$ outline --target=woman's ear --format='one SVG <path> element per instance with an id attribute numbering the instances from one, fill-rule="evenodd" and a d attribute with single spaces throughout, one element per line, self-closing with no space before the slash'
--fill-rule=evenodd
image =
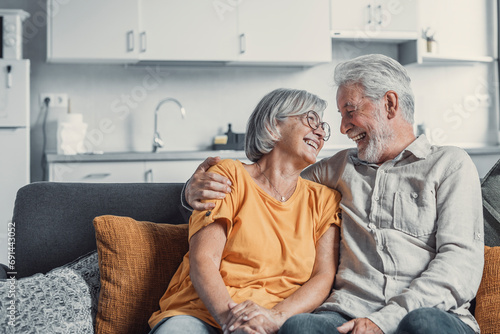
<path id="1" fill-rule="evenodd" d="M 387 91 L 384 97 L 385 101 L 385 108 L 387 112 L 388 118 L 390 119 L 394 118 L 399 110 L 399 99 L 397 94 L 395 91 L 389 90 L 391 91 Z"/>

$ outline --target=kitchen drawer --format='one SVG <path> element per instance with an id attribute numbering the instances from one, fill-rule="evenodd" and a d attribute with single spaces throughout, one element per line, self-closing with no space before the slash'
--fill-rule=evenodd
<path id="1" fill-rule="evenodd" d="M 177 160 L 175 161 L 146 161 L 146 182 L 177 182 L 184 183 L 190 178 L 197 168 L 204 160 Z M 246 159 L 237 159 L 245 163 L 252 163 Z"/>
<path id="2" fill-rule="evenodd" d="M 192 175 L 196 169 L 203 161 L 201 160 L 188 160 L 182 161 L 147 161 L 145 169 L 146 169 L 146 182 L 180 182 L 182 183 L 188 180 Z"/>
<path id="3" fill-rule="evenodd" d="M 143 160 L 133 162 L 75 162 L 53 163 L 49 164 L 49 181 L 64 182 L 102 182 L 106 183 L 119 182 L 145 182 L 145 169 Z"/>

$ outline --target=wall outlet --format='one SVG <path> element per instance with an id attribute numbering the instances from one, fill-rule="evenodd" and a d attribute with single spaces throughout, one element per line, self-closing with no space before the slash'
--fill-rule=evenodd
<path id="1" fill-rule="evenodd" d="M 68 94 L 62 93 L 41 93 L 40 96 L 40 105 L 44 105 L 46 97 L 50 99 L 49 107 L 55 107 L 68 108 Z"/>

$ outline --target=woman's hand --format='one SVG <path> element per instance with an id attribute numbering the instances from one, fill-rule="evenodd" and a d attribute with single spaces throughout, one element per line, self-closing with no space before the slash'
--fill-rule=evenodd
<path id="1" fill-rule="evenodd" d="M 230 310 L 223 327 L 224 334 L 235 333 L 276 333 L 284 321 L 281 313 L 274 310 L 270 310 L 262 307 L 252 301 L 248 300 L 239 304 L 231 303 L 229 305 Z"/>
<path id="2" fill-rule="evenodd" d="M 201 164 L 198 167 L 186 186 L 185 191 L 185 198 L 188 204 L 195 210 L 200 210 L 200 211 L 213 209 L 216 204 L 209 202 L 201 202 L 204 200 L 220 199 L 224 198 L 226 194 L 231 192 L 230 186 L 231 184 L 229 180 L 221 175 L 207 172 L 210 167 L 216 164 L 220 161 L 220 157 L 209 157 Z"/>

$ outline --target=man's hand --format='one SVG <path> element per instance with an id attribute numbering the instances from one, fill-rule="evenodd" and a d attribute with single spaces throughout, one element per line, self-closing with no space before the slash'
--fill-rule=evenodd
<path id="1" fill-rule="evenodd" d="M 231 192 L 231 183 L 227 178 L 215 173 L 208 173 L 207 171 L 211 166 L 215 165 L 220 161 L 220 157 L 209 157 L 201 164 L 198 167 L 185 188 L 185 197 L 188 204 L 195 210 L 200 210 L 200 211 L 213 209 L 216 205 L 214 203 L 208 202 L 203 203 L 202 200 L 220 199 L 224 198 L 226 194 Z"/>
<path id="2" fill-rule="evenodd" d="M 345 323 L 341 326 L 337 328 L 338 332 L 342 334 L 348 334 L 346 333 L 357 334 L 384 334 L 384 332 L 374 323 L 370 320 L 366 318 L 356 318 Z"/>
<path id="3" fill-rule="evenodd" d="M 246 322 L 237 328 L 232 334 L 274 334 L 278 332 L 279 328 L 273 326 L 269 323 L 269 319 L 263 315 L 259 315 Z"/>
<path id="4" fill-rule="evenodd" d="M 251 301 L 247 300 L 239 304 L 235 303 L 230 303 L 229 306 L 230 310 L 224 325 L 223 330 L 225 334 L 250 333 L 261 333 L 265 334 L 278 332 L 280 326 L 278 320 L 280 314 L 273 310 L 269 310 Z"/>

